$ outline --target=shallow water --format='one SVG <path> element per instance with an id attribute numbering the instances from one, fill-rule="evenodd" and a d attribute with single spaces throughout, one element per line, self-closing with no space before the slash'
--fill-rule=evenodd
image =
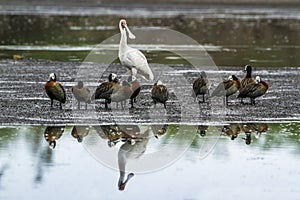
<path id="1" fill-rule="evenodd" d="M 0 58 L 10 58 L 15 54 L 20 54 L 27 58 L 35 58 L 66 61 L 83 61 L 93 47 L 109 37 L 119 33 L 118 22 L 120 18 L 126 18 L 131 29 L 141 28 L 146 30 L 158 28 L 167 28 L 178 31 L 189 36 L 205 47 L 218 66 L 243 66 L 248 63 L 256 66 L 291 67 L 300 65 L 299 55 L 300 51 L 300 21 L 299 8 L 260 6 L 189 6 L 183 7 L 171 5 L 166 5 L 159 8 L 150 6 L 146 8 L 140 5 L 131 5 L 127 10 L 125 5 L 117 6 L 66 6 L 58 7 L 52 4 L 43 6 L 13 5 L 3 5 L 0 14 L 0 23 L 2 28 L 0 32 Z M 142 49 L 151 63 L 180 63 L 185 62 L 172 53 L 172 48 L 162 52 L 145 45 L 140 44 Z"/>
<path id="2" fill-rule="evenodd" d="M 147 138 L 146 149 L 134 162 L 132 166 L 129 162 L 126 174 L 130 172 L 136 174 L 126 185 L 124 192 L 118 190 L 119 171 L 103 164 L 104 157 L 100 155 L 104 151 L 110 155 L 113 162 L 118 163 L 118 151 L 126 142 L 117 142 L 116 146 L 111 147 L 107 146 L 109 139 L 105 127 L 87 127 L 89 133 L 84 136 L 81 144 L 71 133 L 74 127 L 66 126 L 62 135 L 56 141 L 56 149 L 50 149 L 44 137 L 46 127 L 40 126 L 28 126 L 0 127 L 0 199 L 64 199 L 68 198 L 77 199 L 103 199 L 138 199 L 162 199 L 167 197 L 173 199 L 241 199 L 263 198 L 268 199 L 282 199 L 283 196 L 289 199 L 297 199 L 300 192 L 298 188 L 300 177 L 300 171 L 298 167 L 300 163 L 299 154 L 300 150 L 299 123 L 267 124 L 258 124 L 231 124 L 205 127 L 189 126 L 188 133 L 191 137 L 190 145 L 171 165 L 163 166 L 163 170 L 137 173 L 135 166 L 143 166 L 145 162 L 144 158 L 154 152 L 159 153 L 173 140 L 179 139 L 176 135 L 179 128 L 177 124 L 166 126 L 165 133 L 156 139 L 152 134 Z M 152 133 L 163 128 L 152 125 Z M 99 156 L 94 150 L 95 144 L 101 151 Z M 249 131 L 249 127 L 256 127 L 259 132 Z M 250 145 L 246 145 L 246 141 L 251 137 Z M 150 127 L 144 126 L 138 126 L 142 130 Z M 206 132 L 200 136 L 200 129 Z M 235 140 L 230 140 L 235 133 Z M 92 152 L 93 157 L 87 152 Z M 99 138 L 96 143 L 95 137 Z M 137 146 L 138 142 L 132 146 Z"/>

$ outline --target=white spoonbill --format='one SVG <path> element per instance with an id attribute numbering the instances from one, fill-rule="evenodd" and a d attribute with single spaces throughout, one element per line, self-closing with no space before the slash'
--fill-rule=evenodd
<path id="1" fill-rule="evenodd" d="M 127 45 L 127 39 L 126 30 L 128 33 L 128 35 L 130 39 L 135 39 L 135 37 L 128 27 L 125 19 L 121 19 L 119 23 L 119 27 L 121 34 L 121 36 L 119 48 L 119 52 L 118 54 L 121 64 L 125 66 L 130 70 L 131 70 L 131 73 L 134 77 L 137 74 L 141 75 L 144 79 L 151 81 L 153 81 L 154 77 L 152 72 L 150 68 L 149 67 L 147 60 L 143 53 L 137 49 L 132 48 Z"/>

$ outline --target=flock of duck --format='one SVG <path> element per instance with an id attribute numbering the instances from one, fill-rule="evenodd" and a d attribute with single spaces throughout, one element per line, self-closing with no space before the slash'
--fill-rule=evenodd
<path id="1" fill-rule="evenodd" d="M 134 103 L 141 90 L 141 85 L 137 79 L 137 75 L 149 81 L 154 81 L 154 76 L 145 56 L 142 52 L 127 45 L 127 32 L 130 39 L 134 39 L 135 37 L 133 33 L 129 30 L 125 19 L 119 21 L 119 27 L 121 34 L 121 36 L 118 54 L 121 64 L 130 70 L 131 74 L 128 79 L 121 82 L 115 73 L 111 73 L 108 77 L 108 81 L 100 84 L 93 94 L 88 87 L 84 86 L 82 80 L 72 87 L 72 92 L 78 103 L 78 109 L 80 109 L 80 102 L 85 102 L 85 109 L 87 109 L 87 104 L 96 99 L 104 99 L 106 110 L 111 102 L 121 103 L 121 107 L 124 108 L 126 100 L 130 99 L 131 107 L 134 108 Z M 228 97 L 239 91 L 238 98 L 241 98 L 241 104 L 244 98 L 250 98 L 252 105 L 255 105 L 255 98 L 259 97 L 265 94 L 268 89 L 268 84 L 265 82 L 258 76 L 254 79 L 252 77 L 252 67 L 248 65 L 245 66 L 246 76 L 241 81 L 234 75 L 229 76 L 227 79 L 220 83 L 212 93 L 211 97 L 217 96 L 221 97 L 225 96 L 224 103 L 228 104 Z M 49 80 L 45 83 L 45 90 L 51 101 L 51 107 L 53 107 L 53 101 L 56 100 L 60 103 L 60 109 L 62 109 L 62 104 L 66 103 L 66 93 L 64 87 L 57 81 L 57 77 L 55 73 L 51 73 L 49 76 Z M 196 79 L 193 84 L 193 96 L 196 102 L 197 97 L 201 94 L 203 100 L 198 103 L 205 102 L 205 95 L 210 95 L 211 82 L 207 77 L 206 73 L 202 71 L 199 78 Z M 166 109 L 166 103 L 169 97 L 169 92 L 167 87 L 159 80 L 151 87 L 151 95 L 154 105 L 161 102 Z"/>
<path id="2" fill-rule="evenodd" d="M 239 91 L 237 98 L 241 98 L 241 103 L 245 103 L 243 101 L 244 98 L 250 98 L 250 104 L 255 106 L 255 98 L 259 97 L 265 94 L 269 87 L 267 83 L 261 80 L 260 76 L 256 76 L 255 81 L 252 77 L 252 68 L 250 65 L 246 65 L 245 68 L 246 75 L 241 81 L 234 75 L 229 76 L 229 77 L 218 85 L 211 95 L 212 97 L 217 96 L 225 96 L 224 104 L 228 105 L 228 97 L 234 94 Z M 194 81 L 193 86 L 193 95 L 196 100 L 197 95 L 202 95 L 203 99 L 203 102 L 205 102 L 205 94 L 209 94 L 209 90 L 211 86 L 211 82 L 207 78 L 206 73 L 202 70 L 200 77 Z"/>

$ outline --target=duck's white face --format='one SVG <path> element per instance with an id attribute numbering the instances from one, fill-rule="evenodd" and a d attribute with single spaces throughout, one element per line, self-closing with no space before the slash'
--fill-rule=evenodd
<path id="1" fill-rule="evenodd" d="M 53 73 L 52 72 L 49 76 L 49 80 L 56 80 L 56 75 Z"/>
<path id="2" fill-rule="evenodd" d="M 157 80 L 157 85 L 163 85 L 163 83 L 159 80 L 158 82 Z"/>
<path id="3" fill-rule="evenodd" d="M 49 147 L 50 149 L 54 149 L 56 145 L 56 142 L 54 141 L 50 143 L 49 142 Z"/>
<path id="4" fill-rule="evenodd" d="M 261 78 L 258 76 L 257 75 L 255 79 L 256 83 L 257 83 L 261 82 Z"/>
<path id="5" fill-rule="evenodd" d="M 233 78 L 231 74 L 228 78 L 228 80 L 233 80 Z"/>
<path id="6" fill-rule="evenodd" d="M 116 80 L 117 76 L 115 73 L 112 73 L 112 79 L 113 81 Z"/>

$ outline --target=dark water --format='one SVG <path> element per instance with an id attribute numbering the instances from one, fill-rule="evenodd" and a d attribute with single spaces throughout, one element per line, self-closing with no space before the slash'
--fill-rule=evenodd
<path id="1" fill-rule="evenodd" d="M 66 61 L 82 61 L 93 47 L 109 37 L 119 32 L 118 23 L 121 18 L 126 18 L 129 25 L 132 29 L 139 28 L 147 29 L 156 28 L 167 28 L 178 31 L 192 38 L 205 47 L 218 66 L 243 66 L 248 63 L 257 66 L 263 66 L 290 67 L 299 66 L 300 40 L 300 13 L 298 8 L 284 7 L 269 7 L 257 6 L 251 7 L 233 6 L 229 7 L 215 6 L 199 6 L 184 8 L 172 6 L 152 7 L 146 8 L 139 5 L 118 7 L 114 6 L 106 7 L 75 7 L 67 6 L 58 8 L 54 6 L 4 6 L 0 16 L 0 39 L 0 58 L 10 58 L 15 54 L 22 55 L 27 58 L 37 58 Z M 182 61 L 168 51 L 160 52 L 146 45 L 142 48 L 151 63 L 182 63 Z"/>
<path id="2" fill-rule="evenodd" d="M 167 197 L 173 199 L 241 199 L 263 198 L 268 199 L 282 199 L 283 196 L 289 199 L 297 199 L 299 195 L 300 170 L 299 169 L 300 159 L 299 155 L 300 149 L 299 123 L 270 124 L 262 123 L 254 124 L 232 124 L 212 126 L 191 126 L 185 128 L 192 139 L 189 147 L 176 162 L 160 171 L 144 173 L 137 173 L 133 170 L 127 170 L 135 175 L 127 184 L 123 193 L 118 190 L 119 170 L 109 168 L 92 158 L 88 151 L 92 152 L 91 138 L 96 137 L 100 140 L 96 147 L 110 153 L 114 162 L 118 162 L 118 154 L 112 152 L 117 152 L 121 145 L 128 142 L 116 142 L 116 146 L 108 147 L 108 141 L 118 141 L 106 130 L 113 130 L 115 126 L 105 127 L 85 127 L 83 132 L 78 130 L 76 135 L 72 126 L 64 127 L 64 132 L 60 135 L 54 128 L 39 126 L 28 126 L 0 127 L 0 199 L 64 199 L 68 198 L 77 199 L 138 199 L 162 199 Z M 154 134 L 158 130 L 164 130 L 157 140 L 151 133 L 147 139 L 146 150 L 136 159 L 136 164 L 143 166 L 143 158 L 153 152 L 162 151 L 164 146 L 178 134 L 179 125 L 152 126 L 151 129 Z M 45 138 L 46 131 L 52 130 L 57 136 L 55 149 L 50 149 Z M 78 143 L 78 135 L 82 135 L 82 143 Z M 131 146 L 137 146 L 138 141 Z M 137 127 L 143 129 L 143 125 Z"/>

